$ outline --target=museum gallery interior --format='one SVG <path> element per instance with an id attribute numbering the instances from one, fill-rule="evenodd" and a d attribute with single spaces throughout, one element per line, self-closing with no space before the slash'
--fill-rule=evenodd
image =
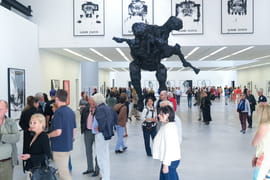
<path id="1" fill-rule="evenodd" d="M 251 161 L 256 151 L 251 142 L 257 129 L 256 110 L 253 114 L 254 127 L 247 129 L 245 134 L 238 132 L 241 128 L 238 114 L 236 110 L 238 102 L 233 100 L 225 105 L 224 92 L 219 99 L 212 100 L 211 111 L 212 121 L 208 127 L 202 121 L 198 121 L 200 111 L 193 97 L 192 108 L 188 107 L 186 92 L 189 87 L 233 87 L 248 88 L 258 101 L 257 90 L 263 90 L 263 95 L 270 99 L 270 36 L 269 11 L 270 1 L 266 0 L 148 0 L 49 0 L 45 1 L 25 0 L 2 0 L 0 8 L 0 19 L 1 25 L 0 32 L 0 79 L 1 85 L 0 98 L 8 101 L 9 110 L 7 114 L 10 118 L 19 119 L 26 102 L 26 97 L 40 92 L 49 93 L 51 89 L 65 89 L 69 94 L 69 107 L 75 112 L 77 119 L 77 131 L 71 156 L 73 168 L 71 174 L 73 179 L 98 179 L 100 178 L 81 174 L 87 167 L 84 140 L 80 132 L 80 113 L 78 109 L 82 91 L 90 95 L 95 88 L 101 93 L 106 95 L 106 88 L 119 87 L 127 88 L 133 86 L 140 94 L 141 88 L 154 89 L 157 99 L 159 90 L 179 87 L 183 92 L 180 103 L 177 107 L 176 113 L 182 124 L 181 162 L 177 170 L 180 179 L 189 180 L 200 179 L 204 180 L 225 179 L 234 179 L 247 180 L 252 178 L 254 169 L 251 165 Z M 116 154 L 114 149 L 117 139 L 116 134 L 110 142 L 110 180 L 131 180 L 135 179 L 154 180 L 159 178 L 160 162 L 145 155 L 141 121 L 132 120 L 127 122 L 128 137 L 123 139 L 128 148 L 123 154 Z M 13 180 L 21 180 L 26 179 L 21 163 L 14 167 Z M 17 145 L 19 154 L 22 154 L 23 132 Z M 160 77 L 161 72 L 165 73 Z"/>

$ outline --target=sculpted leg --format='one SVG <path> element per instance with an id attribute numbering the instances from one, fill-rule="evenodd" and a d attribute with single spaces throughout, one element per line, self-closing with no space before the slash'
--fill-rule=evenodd
<path id="1" fill-rule="evenodd" d="M 137 109 L 138 111 L 142 112 L 142 111 L 144 107 L 143 101 L 144 99 L 142 95 L 141 82 L 140 83 L 141 79 L 141 71 L 140 67 L 133 62 L 131 62 L 129 67 L 130 73 L 131 82 L 136 91 L 136 92 L 138 96 L 138 100 Z"/>
<path id="2" fill-rule="evenodd" d="M 156 77 L 159 83 L 159 89 L 160 91 L 165 90 L 167 90 L 166 84 L 167 76 L 167 71 L 166 67 L 162 64 L 159 64 L 158 67 L 156 74 Z"/>
<path id="3" fill-rule="evenodd" d="M 180 59 L 184 67 L 189 67 L 193 69 L 196 74 L 198 74 L 200 70 L 200 69 L 197 68 L 191 65 L 191 63 L 187 62 L 185 59 L 183 54 L 182 53 L 180 48 L 181 48 L 179 44 L 177 44 L 173 47 L 174 49 L 174 53 L 176 56 L 177 54 Z"/>

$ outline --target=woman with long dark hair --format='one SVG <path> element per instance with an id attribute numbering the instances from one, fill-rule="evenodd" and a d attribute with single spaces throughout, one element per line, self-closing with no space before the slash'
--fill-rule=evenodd
<path id="1" fill-rule="evenodd" d="M 33 136 L 31 134 L 29 123 L 32 115 L 38 112 L 38 105 L 39 107 L 38 99 L 33 96 L 28 96 L 27 99 L 27 103 L 23 111 L 22 111 L 20 119 L 19 124 L 23 131 L 23 154 L 27 152 L 28 149 Z M 23 164 L 25 165 L 25 163 L 23 160 Z M 24 169 L 25 171 L 25 166 Z"/>

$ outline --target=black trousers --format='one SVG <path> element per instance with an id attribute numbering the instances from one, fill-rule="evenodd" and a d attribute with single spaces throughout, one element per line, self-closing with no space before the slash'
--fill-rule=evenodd
<path id="1" fill-rule="evenodd" d="M 145 147 L 146 152 L 148 156 L 152 156 L 152 154 L 150 144 L 150 136 L 152 139 L 153 140 L 156 135 L 157 131 L 156 130 L 156 126 L 149 129 L 145 126 L 142 126 L 143 132 L 144 141 Z"/>
<path id="2" fill-rule="evenodd" d="M 252 120 L 253 122 L 252 118 L 253 114 L 253 110 L 251 110 L 251 116 L 248 116 L 247 119 L 248 123 L 248 127 L 252 127 Z"/>

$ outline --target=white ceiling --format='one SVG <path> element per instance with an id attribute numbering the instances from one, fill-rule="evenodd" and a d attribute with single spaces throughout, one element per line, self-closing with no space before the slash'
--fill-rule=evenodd
<path id="1" fill-rule="evenodd" d="M 263 66 L 270 63 L 270 45 L 263 46 L 228 46 L 222 50 L 218 52 L 216 51 L 222 48 L 222 46 L 201 46 L 192 54 L 185 59 L 190 62 L 199 68 L 203 71 L 208 71 L 212 70 L 216 71 L 227 70 L 239 70 L 254 67 Z M 81 61 L 86 61 L 87 58 L 91 59 L 97 62 L 108 62 L 106 67 L 102 67 L 103 70 L 110 71 L 128 71 L 128 63 L 126 59 L 117 51 L 115 47 L 92 48 L 95 50 L 93 51 L 89 48 L 69 48 L 67 49 L 79 54 L 75 55 L 70 53 L 61 48 L 55 49 L 45 49 L 45 50 L 68 58 L 75 59 Z M 162 60 L 165 64 L 168 62 L 175 62 L 175 66 L 171 66 L 167 69 L 170 71 L 190 71 L 190 68 L 183 68 L 179 65 L 180 59 L 176 56 L 172 56 L 166 60 Z M 182 53 L 186 56 L 196 48 L 192 46 L 184 46 L 186 47 L 181 47 Z M 132 60 L 129 47 L 119 47 L 123 52 L 128 59 Z M 120 66 L 118 67 L 119 62 L 123 62 L 120 64 L 125 64 L 124 67 Z M 217 52 L 213 55 L 209 55 L 214 52 Z M 200 60 L 206 56 L 208 57 L 202 60 Z M 226 58 L 229 54 L 231 56 Z M 231 66 L 232 61 L 234 65 Z M 100 54 L 93 52 L 96 51 Z M 242 63 L 238 62 L 242 60 Z M 247 50 L 243 51 L 240 50 Z"/>

